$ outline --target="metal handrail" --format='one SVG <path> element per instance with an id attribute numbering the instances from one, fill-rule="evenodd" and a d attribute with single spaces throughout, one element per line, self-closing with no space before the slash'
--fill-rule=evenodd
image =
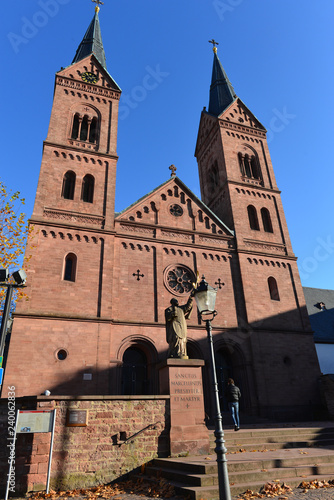
<path id="1" fill-rule="evenodd" d="M 136 438 L 141 434 L 147 430 L 148 430 L 152 428 L 154 429 L 157 424 L 161 423 L 161 421 L 158 421 L 158 422 L 151 424 L 150 424 L 136 433 L 121 442 L 118 443 L 119 446 L 126 444 Z"/>

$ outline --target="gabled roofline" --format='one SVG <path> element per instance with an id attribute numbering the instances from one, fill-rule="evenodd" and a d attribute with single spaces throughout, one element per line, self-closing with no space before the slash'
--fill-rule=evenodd
<path id="1" fill-rule="evenodd" d="M 117 91 L 122 92 L 122 90 L 114 79 L 106 69 L 100 62 L 96 56 L 94 55 L 96 54 L 90 54 L 85 58 L 79 61 L 72 63 L 69 65 L 56 72 L 56 75 L 62 71 L 82 62 L 89 58 L 93 57 L 95 61 L 99 67 L 100 71 L 105 73 L 110 79 L 113 83 L 116 88 L 112 89 Z"/>
<path id="2" fill-rule="evenodd" d="M 225 113 L 229 108 L 235 104 L 235 102 L 239 100 L 241 103 L 243 105 L 258 124 L 265 132 L 267 132 L 266 128 L 263 125 L 254 114 L 242 100 L 241 98 L 237 96 L 235 100 L 225 108 L 223 112 L 218 116 L 218 119 L 220 119 L 223 113 Z M 242 126 L 248 126 L 246 125 L 242 124 L 244 125 Z"/>
<path id="3" fill-rule="evenodd" d="M 195 152 L 194 156 L 197 157 L 198 148 L 199 132 L 201 127 L 201 123 L 203 118 L 203 115 L 207 115 L 218 121 L 223 119 L 222 116 L 228 109 L 234 105 L 235 105 L 235 102 L 239 100 L 241 104 L 242 104 L 252 117 L 255 123 L 256 122 L 257 123 L 259 127 L 263 132 L 267 133 L 267 130 L 254 114 L 241 99 L 237 96 L 234 100 L 234 101 L 229 104 L 220 115 L 216 115 L 208 112 L 208 110 L 204 107 L 201 113 L 198 132 L 196 141 Z M 242 126 L 250 128 L 249 125 L 242 124 Z"/>
<path id="4" fill-rule="evenodd" d="M 200 206 L 217 224 L 221 226 L 225 229 L 227 233 L 234 237 L 235 233 L 214 214 L 209 207 L 202 202 L 180 179 L 176 176 L 170 178 L 142 197 L 120 212 L 115 213 L 115 222 L 122 214 L 131 209 L 136 205 L 140 203 L 146 198 L 159 190 L 163 187 L 174 181 L 176 181 L 182 189 L 182 190 L 186 192 L 190 198 Z"/>

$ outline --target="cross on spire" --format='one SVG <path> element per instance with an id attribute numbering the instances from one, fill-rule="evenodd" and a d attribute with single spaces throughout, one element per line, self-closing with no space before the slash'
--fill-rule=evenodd
<path id="1" fill-rule="evenodd" d="M 212 43 L 213 47 L 213 50 L 216 54 L 217 52 L 217 47 L 215 47 L 219 45 L 218 41 L 217 43 L 214 39 L 210 40 L 207 42 Z"/>
<path id="2" fill-rule="evenodd" d="M 175 177 L 176 175 L 176 171 L 177 169 L 173 163 L 169 168 L 170 171 L 171 169 L 172 174 L 171 172 L 171 177 Z"/>
<path id="3" fill-rule="evenodd" d="M 105 3 L 100 0 L 92 0 L 93 3 L 96 3 L 95 12 L 97 12 L 98 13 L 100 9 L 100 7 L 98 6 L 103 5 L 105 5 L 103 4 Z"/>

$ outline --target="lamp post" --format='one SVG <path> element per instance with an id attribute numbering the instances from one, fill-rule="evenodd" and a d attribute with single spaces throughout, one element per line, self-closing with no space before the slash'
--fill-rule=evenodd
<path id="1" fill-rule="evenodd" d="M 222 421 L 222 417 L 220 409 L 219 395 L 216 371 L 211 322 L 218 313 L 215 309 L 215 305 L 217 290 L 209 285 L 202 276 L 202 280 L 194 291 L 195 300 L 202 320 L 206 322 L 206 328 L 210 351 L 210 357 L 215 409 L 215 439 L 216 446 L 215 450 L 217 457 L 218 476 L 219 488 L 219 500 L 231 500 L 231 495 L 228 475 L 225 442 Z"/>
<path id="2" fill-rule="evenodd" d="M 8 320 L 9 322 L 10 309 L 13 293 L 13 288 L 25 287 L 26 276 L 27 278 L 25 271 L 21 269 L 13 273 L 12 276 L 16 283 L 11 283 L 7 282 L 9 277 L 9 273 L 8 269 L 0 269 L 0 287 L 6 287 L 7 289 L 6 297 L 2 316 L 0 332 L 0 357 L 3 357 L 7 330 Z M 0 366 L 1 375 L 0 380 L 2 380 L 3 370 L 2 366 Z M 1 389 L 2 381 L 0 381 L 0 391 Z"/>

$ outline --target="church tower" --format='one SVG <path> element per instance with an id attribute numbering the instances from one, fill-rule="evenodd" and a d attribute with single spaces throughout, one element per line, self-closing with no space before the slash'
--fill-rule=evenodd
<path id="1" fill-rule="evenodd" d="M 117 155 L 116 150 L 117 140 L 118 106 L 121 90 L 106 69 L 106 60 L 102 41 L 98 13 L 99 9 L 97 6 L 94 17 L 90 24 L 70 66 L 61 69 L 56 75 L 53 105 L 48 134 L 44 143 L 42 164 L 32 221 L 37 224 L 42 221 L 51 224 L 60 222 L 66 224 L 74 223 L 82 228 L 113 229 L 115 184 Z"/>
<path id="2" fill-rule="evenodd" d="M 263 395 L 269 391 L 264 378 L 270 380 L 272 394 L 281 392 L 282 373 L 291 377 L 296 390 L 304 367 L 299 356 L 305 348 L 308 353 L 303 362 L 310 367 L 315 382 L 319 369 L 313 346 L 313 340 L 295 256 L 292 249 L 280 195 L 276 182 L 267 142 L 265 128 L 237 95 L 217 55 L 217 45 L 214 41 L 213 69 L 210 90 L 209 108 L 202 111 L 195 153 L 198 163 L 202 199 L 209 208 L 234 231 L 236 248 L 235 291 L 239 291 L 239 311 L 238 315 L 239 331 L 244 332 L 243 344 L 248 343 L 253 355 L 252 363 L 257 387 L 257 393 Z M 306 401 L 308 396 L 306 391 L 299 389 L 300 399 Z M 269 396 L 268 405 L 274 407 L 275 399 Z M 264 359 L 268 361 L 265 377 L 263 370 Z"/>
<path id="3" fill-rule="evenodd" d="M 84 315 L 101 317 L 101 307 L 103 270 L 103 256 L 107 245 L 111 252 L 114 223 L 114 207 L 117 157 L 117 141 L 118 107 L 121 90 L 106 68 L 106 59 L 102 40 L 98 13 L 100 7 L 96 7 L 94 16 L 78 48 L 71 64 L 56 73 L 53 104 L 47 137 L 43 145 L 43 155 L 35 203 L 31 221 L 40 242 L 33 241 L 39 249 L 33 252 L 31 267 L 35 267 L 30 282 L 33 291 L 25 307 L 32 311 L 78 314 L 78 300 L 82 305 Z M 40 283 L 45 283 L 58 292 L 57 299 L 51 303 Z M 86 266 L 86 272 L 82 274 L 82 266 Z M 74 301 L 69 300 L 69 295 L 75 297 Z M 80 280 L 80 276 L 84 276 L 85 282 Z M 89 282 L 89 295 L 86 290 Z"/>
<path id="4" fill-rule="evenodd" d="M 291 245 L 280 197 L 280 191 L 277 187 L 266 138 L 266 131 L 264 127 L 237 95 L 222 66 L 217 54 L 217 47 L 214 47 L 214 55 L 209 107 L 202 112 L 195 154 L 198 162 L 202 199 L 235 233 L 238 243 L 238 248 L 250 248 L 250 239 L 255 243 L 266 243 L 270 246 L 277 247 L 278 253 L 293 257 Z"/>

